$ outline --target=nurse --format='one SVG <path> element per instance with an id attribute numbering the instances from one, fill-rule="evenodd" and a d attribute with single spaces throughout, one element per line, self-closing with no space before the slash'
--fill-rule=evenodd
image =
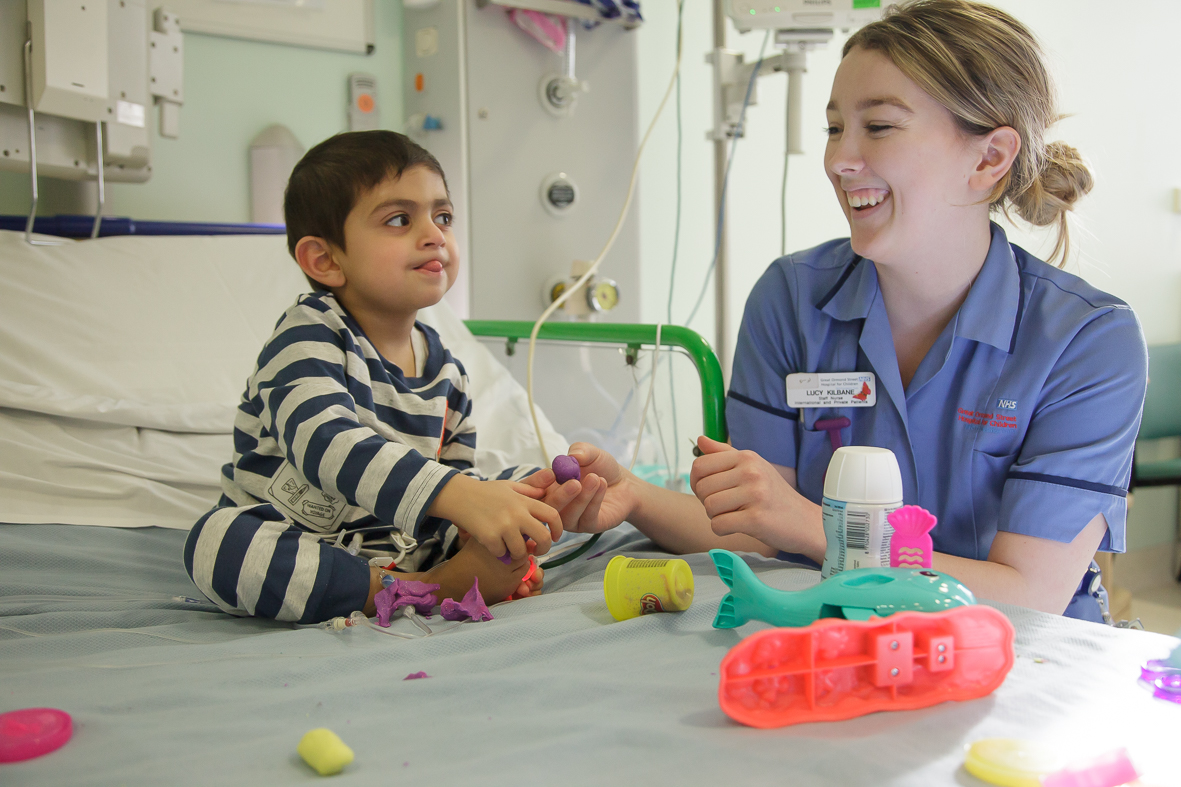
<path id="1" fill-rule="evenodd" d="M 1010 243 L 990 214 L 1011 211 L 1032 224 L 1058 228 L 1053 259 L 1065 260 L 1069 247 L 1066 213 L 1092 186 L 1091 175 L 1073 147 L 1043 138 L 1059 115 L 1039 44 L 1020 22 L 993 7 L 964 0 L 920 0 L 904 3 L 853 35 L 845 45 L 827 109 L 826 170 L 852 235 L 775 261 L 752 290 L 738 339 L 726 410 L 732 446 L 701 438 L 691 478 L 695 498 L 641 483 L 600 450 L 581 443 L 571 451 L 585 467 L 583 492 L 562 514 L 568 529 L 599 532 L 626 519 L 667 549 L 684 553 L 719 546 L 821 563 L 825 545 L 820 505 L 823 477 L 836 443 L 888 447 L 899 458 L 906 504 L 919 504 L 937 515 L 934 568 L 957 577 L 981 597 L 1072 616 L 1100 619 L 1088 570 L 1095 550 L 1124 551 L 1127 487 L 1146 384 L 1147 354 L 1139 323 L 1128 305 Z M 873 396 L 810 408 L 788 392 L 790 375 L 854 373 L 867 377 Z"/>

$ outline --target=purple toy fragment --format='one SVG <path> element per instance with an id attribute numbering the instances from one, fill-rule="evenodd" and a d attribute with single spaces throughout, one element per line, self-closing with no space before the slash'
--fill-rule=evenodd
<path id="1" fill-rule="evenodd" d="M 498 558 L 499 561 L 506 565 L 510 565 L 512 561 L 512 557 L 510 552 L 506 552 L 504 555 Z"/>
<path id="2" fill-rule="evenodd" d="M 424 671 L 419 671 L 407 675 L 403 680 L 410 680 L 430 678 L 430 676 Z"/>
<path id="3" fill-rule="evenodd" d="M 438 600 L 433 591 L 440 590 L 440 585 L 409 580 L 396 580 L 375 595 L 374 600 L 377 613 L 378 625 L 389 628 L 391 613 L 404 606 L 413 606 L 417 612 L 425 617 L 429 617 Z"/>
<path id="4" fill-rule="evenodd" d="M 552 463 L 551 468 L 554 473 L 557 483 L 562 484 L 570 480 L 581 480 L 581 469 L 577 459 L 568 455 L 560 455 L 555 457 Z"/>
<path id="5" fill-rule="evenodd" d="M 465 595 L 462 601 L 456 602 L 451 599 L 444 599 L 441 610 L 443 619 L 451 621 L 461 621 L 469 618 L 475 622 L 492 620 L 493 616 L 483 600 L 478 587 L 478 577 L 476 577 L 471 588 Z"/>

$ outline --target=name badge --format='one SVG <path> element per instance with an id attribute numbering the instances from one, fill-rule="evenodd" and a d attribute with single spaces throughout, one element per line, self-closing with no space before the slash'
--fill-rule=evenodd
<path id="1" fill-rule="evenodd" d="M 876 379 L 874 373 L 864 372 L 802 374 L 789 374 L 786 379 L 786 396 L 788 405 L 793 408 L 873 407 L 876 403 Z"/>

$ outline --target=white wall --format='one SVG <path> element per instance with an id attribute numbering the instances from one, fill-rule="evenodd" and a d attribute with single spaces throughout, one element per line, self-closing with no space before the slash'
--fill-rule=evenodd
<path id="1" fill-rule="evenodd" d="M 996 0 L 996 4 L 1017 16 L 1041 38 L 1059 84 L 1062 111 L 1070 115 L 1050 134 L 1077 147 L 1093 166 L 1096 189 L 1078 205 L 1072 257 L 1067 268 L 1130 303 L 1140 317 L 1149 344 L 1181 341 L 1181 216 L 1172 212 L 1172 190 L 1181 186 L 1181 157 L 1172 154 L 1181 119 L 1173 57 L 1175 31 L 1181 28 L 1181 4 L 1171 0 L 1142 0 L 1129 24 L 1111 20 L 1111 3 L 1097 0 Z M 747 137 L 739 143 L 730 183 L 730 335 L 733 342 L 747 294 L 780 249 L 779 196 L 783 149 L 786 76 L 778 75 L 762 79 L 758 105 L 748 110 Z M 683 80 L 684 202 L 673 321 L 685 320 L 703 280 L 713 249 L 712 145 L 704 139 L 711 120 L 711 75 L 702 58 L 712 45 L 710 0 L 686 0 Z M 792 156 L 788 188 L 787 251 L 806 248 L 831 238 L 847 236 L 847 227 L 822 168 L 824 109 L 844 38 L 839 33 L 826 49 L 811 54 L 804 89 L 805 156 Z M 669 104 L 643 163 L 641 199 L 644 320 L 664 319 L 672 248 L 675 177 L 675 107 Z M 676 19 L 675 2 L 645 2 L 646 25 L 640 30 L 640 118 L 644 124 L 652 117 L 673 67 Z M 1132 544 L 1160 543 L 1170 538 L 1177 515 L 1171 490 L 1145 490 L 1137 507 L 1153 520 L 1128 529 Z M 1036 253 L 1049 253 L 1053 237 L 1045 230 L 1008 227 L 1011 239 Z M 729 46 L 756 58 L 764 35 L 758 31 L 742 36 L 730 30 Z M 693 328 L 713 339 L 713 296 L 711 290 Z"/>

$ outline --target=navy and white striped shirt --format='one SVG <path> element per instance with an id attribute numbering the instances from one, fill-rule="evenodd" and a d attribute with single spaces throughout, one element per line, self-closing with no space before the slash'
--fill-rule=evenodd
<path id="1" fill-rule="evenodd" d="M 220 506 L 197 523 L 185 551 L 186 567 L 200 589 L 226 611 L 294 620 L 323 619 L 324 605 L 355 605 L 362 571 L 367 598 L 368 571 L 363 558 L 397 550 L 389 536 L 401 534 L 432 546 L 412 554 L 400 567 L 422 570 L 445 553 L 446 521 L 427 515 L 427 510 L 443 486 L 457 473 L 481 477 L 474 467 L 476 435 L 466 373 L 430 326 L 415 323 L 426 342 L 426 360 L 409 376 L 380 356 L 361 328 L 329 292 L 301 296 L 278 322 L 250 377 L 235 419 L 233 461 L 224 466 Z M 358 558 L 318 542 L 318 535 L 363 529 L 365 543 Z M 350 575 L 348 600 L 332 587 L 332 572 Z M 524 467 L 507 469 L 500 477 L 519 479 L 537 468 Z M 298 540 L 283 551 L 277 547 L 283 536 Z M 265 610 L 264 597 L 270 598 L 273 609 Z M 345 557 L 350 565 L 331 568 Z"/>

